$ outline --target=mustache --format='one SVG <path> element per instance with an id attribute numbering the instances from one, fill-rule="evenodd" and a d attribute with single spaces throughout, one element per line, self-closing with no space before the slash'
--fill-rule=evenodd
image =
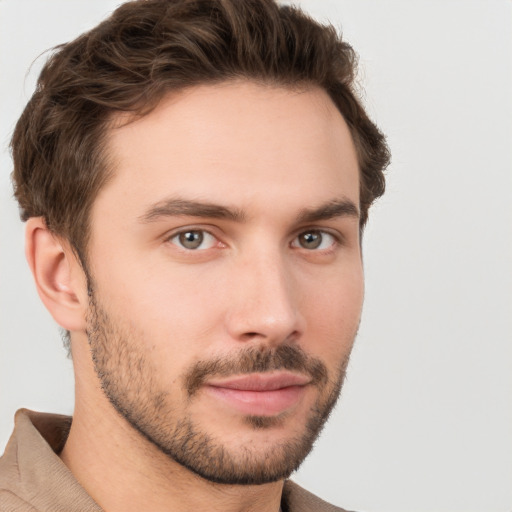
<path id="1" fill-rule="evenodd" d="M 224 357 L 195 363 L 185 376 L 185 388 L 191 398 L 204 384 L 210 377 L 220 377 L 247 373 L 262 373 L 277 370 L 295 371 L 309 376 L 313 385 L 324 387 L 328 380 L 328 371 L 326 365 L 320 360 L 309 355 L 296 345 L 283 344 L 275 348 L 259 347 L 253 347 L 240 352 L 234 358 L 228 359 Z"/>

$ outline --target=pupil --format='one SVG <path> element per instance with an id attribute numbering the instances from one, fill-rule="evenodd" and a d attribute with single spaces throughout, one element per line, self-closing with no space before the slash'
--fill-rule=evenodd
<path id="1" fill-rule="evenodd" d="M 318 248 L 321 243 L 321 235 L 318 233 L 310 232 L 302 235 L 302 242 L 303 247 L 310 249 Z"/>
<path id="2" fill-rule="evenodd" d="M 185 247 L 189 249 L 194 249 L 200 246 L 203 241 L 203 234 L 199 231 L 191 231 L 180 234 L 180 243 Z"/>

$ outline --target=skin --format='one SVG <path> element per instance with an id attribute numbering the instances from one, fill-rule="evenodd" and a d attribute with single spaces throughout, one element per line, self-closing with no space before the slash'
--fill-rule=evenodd
<path id="1" fill-rule="evenodd" d="M 91 236 L 86 258 L 94 300 L 91 304 L 86 276 L 66 242 L 50 234 L 40 218 L 27 221 L 27 255 L 42 299 L 58 323 L 71 332 L 76 381 L 75 414 L 70 434 L 61 457 L 92 497 L 108 512 L 140 510 L 278 511 L 284 477 L 258 485 L 234 485 L 211 482 L 173 460 L 154 443 L 142 436 L 112 404 L 112 394 L 151 423 L 147 428 L 163 444 L 173 441 L 177 419 L 185 418 L 225 453 L 232 466 L 269 471 L 283 459 L 282 446 L 305 435 L 311 416 L 337 394 L 359 324 L 363 297 L 363 278 L 359 234 L 359 177 L 356 155 L 346 123 L 326 94 L 318 88 L 298 91 L 241 81 L 193 88 L 166 97 L 151 114 L 128 123 L 122 116 L 108 134 L 109 155 L 114 167 L 113 177 L 100 192 L 91 210 Z M 210 384 L 245 374 L 237 367 L 243 354 L 275 354 L 283 346 L 291 347 L 326 370 L 323 384 L 314 383 L 310 370 L 271 368 L 249 374 L 255 379 L 282 375 L 305 378 L 291 401 L 272 409 L 257 401 L 241 408 L 240 401 L 225 400 Z M 227 371 L 206 376 L 191 393 L 187 378 L 198 364 L 227 360 Z M 197 249 L 183 247 L 184 231 L 205 237 Z M 309 244 L 312 235 L 322 238 L 319 247 Z M 259 427 L 250 418 L 259 417 Z"/>

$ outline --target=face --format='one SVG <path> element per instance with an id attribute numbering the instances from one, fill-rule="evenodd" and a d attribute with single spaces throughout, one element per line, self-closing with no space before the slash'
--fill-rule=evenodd
<path id="1" fill-rule="evenodd" d="M 356 155 L 347 126 L 328 96 L 320 90 L 295 91 L 245 82 L 196 87 L 168 97 L 149 115 L 129 123 L 121 121 L 109 134 L 108 149 L 115 168 L 113 179 L 100 191 L 91 213 L 91 235 L 88 253 L 91 294 L 87 331 L 95 368 L 108 399 L 135 430 L 180 464 L 211 481 L 233 484 L 265 483 L 287 477 L 303 461 L 336 401 L 359 322 L 364 289 L 359 238 L 359 182 Z"/>

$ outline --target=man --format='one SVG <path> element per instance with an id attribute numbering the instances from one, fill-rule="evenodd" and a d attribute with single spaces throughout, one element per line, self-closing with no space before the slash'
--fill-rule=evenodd
<path id="1" fill-rule="evenodd" d="M 383 170 L 390 159 L 384 138 L 365 113 L 353 92 L 355 53 L 331 28 L 319 25 L 299 11 L 266 0 L 152 1 L 127 2 L 96 28 L 58 49 L 43 69 L 36 91 L 17 124 L 12 141 L 15 191 L 26 226 L 26 254 L 41 299 L 58 324 L 68 332 L 76 379 L 74 419 L 22 410 L 17 414 L 15 431 L 0 462 L 0 510 L 132 511 L 241 510 L 275 511 L 338 510 L 286 480 L 308 454 L 338 398 L 360 318 L 363 295 L 361 235 L 372 201 L 384 192 Z"/>

